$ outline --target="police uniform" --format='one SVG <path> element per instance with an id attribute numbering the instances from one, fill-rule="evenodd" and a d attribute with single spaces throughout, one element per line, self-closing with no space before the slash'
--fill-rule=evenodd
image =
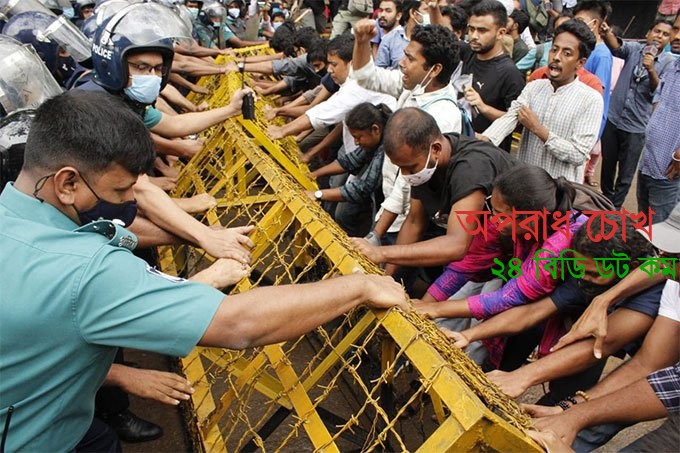
<path id="1" fill-rule="evenodd" d="M 92 420 L 94 396 L 106 376 L 118 347 L 128 347 L 179 356 L 187 355 L 204 334 L 225 294 L 210 287 L 164 275 L 133 255 L 129 250 L 137 243 L 134 235 L 110 222 L 102 220 L 81 228 L 53 206 L 20 192 L 9 183 L 0 196 L 0 249 L 3 253 L 0 269 L 0 400 L 0 427 L 4 427 L 10 405 L 13 411 L 6 437 L 7 451 L 33 451 L 72 450 L 88 429 Z"/>

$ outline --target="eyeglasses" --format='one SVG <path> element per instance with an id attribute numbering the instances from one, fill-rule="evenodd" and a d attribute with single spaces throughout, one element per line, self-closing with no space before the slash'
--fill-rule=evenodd
<path id="1" fill-rule="evenodd" d="M 161 64 L 154 66 L 144 63 L 136 63 L 128 61 L 128 65 L 134 68 L 138 71 L 144 73 L 151 73 L 152 71 L 157 74 L 164 76 L 167 72 L 167 67 L 163 64 Z"/>

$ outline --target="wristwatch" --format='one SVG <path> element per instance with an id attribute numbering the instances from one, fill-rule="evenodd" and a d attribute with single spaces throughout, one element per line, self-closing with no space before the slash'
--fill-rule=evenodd
<path id="1" fill-rule="evenodd" d="M 323 192 L 320 190 L 316 190 L 314 193 L 314 197 L 318 200 L 322 200 Z"/>

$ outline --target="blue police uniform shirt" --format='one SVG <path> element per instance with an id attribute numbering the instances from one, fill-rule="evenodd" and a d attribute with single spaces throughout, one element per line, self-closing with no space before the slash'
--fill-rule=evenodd
<path id="1" fill-rule="evenodd" d="M 93 419 L 95 394 L 106 376 L 118 347 L 134 348 L 181 356 L 187 355 L 204 334 L 225 294 L 207 286 L 167 276 L 151 268 L 120 245 L 130 245 L 132 233 L 127 237 L 112 239 L 96 232 L 73 231 L 79 226 L 53 206 L 20 192 L 9 183 L 0 196 L 0 249 L 4 253 L 0 265 L 0 426 L 5 426 L 9 405 L 14 407 L 6 439 L 6 451 L 71 451 L 83 436 Z"/>

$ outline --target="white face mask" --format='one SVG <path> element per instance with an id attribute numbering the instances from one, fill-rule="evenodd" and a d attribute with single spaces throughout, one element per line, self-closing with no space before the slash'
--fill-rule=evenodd
<path id="1" fill-rule="evenodd" d="M 228 11 L 229 16 L 230 16 L 235 19 L 239 17 L 240 15 L 240 9 L 238 8 L 229 8 Z"/>
<path id="2" fill-rule="evenodd" d="M 427 168 L 429 163 L 431 155 L 431 145 L 426 162 L 425 167 L 417 173 L 409 175 L 402 175 L 404 179 L 411 186 L 419 186 L 424 184 L 428 182 L 432 177 L 437 168 L 438 162 L 439 161 L 435 161 L 435 166 L 431 168 Z"/>
<path id="3" fill-rule="evenodd" d="M 276 30 L 285 22 L 276 22 L 272 23 L 272 26 L 274 30 Z"/>
<path id="4" fill-rule="evenodd" d="M 198 18 L 199 10 L 200 9 L 193 7 L 189 7 L 191 8 L 187 8 L 190 13 L 192 18 L 195 20 Z"/>
<path id="5" fill-rule="evenodd" d="M 422 13 L 418 12 L 418 14 L 421 18 L 421 19 L 420 23 L 414 16 L 414 19 L 418 25 L 426 26 L 431 24 L 430 19 L 430 15 L 427 13 Z"/>
<path id="6" fill-rule="evenodd" d="M 411 94 L 413 96 L 418 96 L 424 94 L 426 88 L 430 83 L 432 79 L 427 80 L 427 81 L 428 82 L 424 83 L 431 73 L 434 67 L 434 64 L 428 71 L 421 81 L 412 89 Z"/>

